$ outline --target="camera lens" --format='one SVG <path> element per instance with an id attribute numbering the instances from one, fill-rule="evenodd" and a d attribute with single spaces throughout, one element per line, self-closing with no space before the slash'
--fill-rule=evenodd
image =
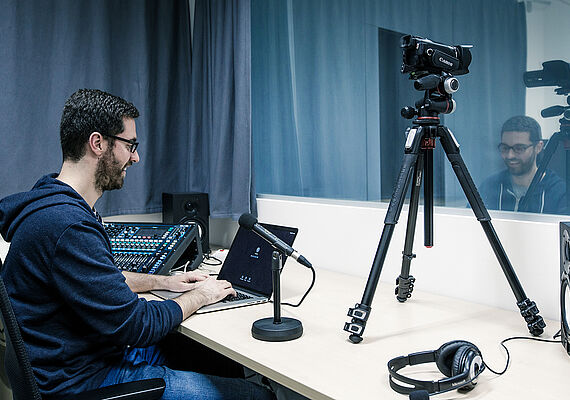
<path id="1" fill-rule="evenodd" d="M 457 78 L 453 77 L 444 80 L 444 90 L 448 93 L 455 93 L 459 88 L 459 82 Z"/>

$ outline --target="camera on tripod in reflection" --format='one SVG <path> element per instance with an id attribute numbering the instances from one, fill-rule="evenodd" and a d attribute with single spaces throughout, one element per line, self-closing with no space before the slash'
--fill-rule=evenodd
<path id="1" fill-rule="evenodd" d="M 556 86 L 555 93 L 561 95 L 568 95 L 570 92 L 570 64 L 561 60 L 553 60 L 542 63 L 543 70 L 528 71 L 523 74 L 523 79 L 526 87 L 530 88 L 548 86 Z M 541 116 L 547 118 L 562 115 L 564 119 L 570 121 L 570 96 L 566 99 L 568 106 L 557 105 L 546 108 L 541 111 Z"/>
<path id="2" fill-rule="evenodd" d="M 528 71 L 523 74 L 524 83 L 526 87 L 559 86 L 555 91 L 558 94 L 564 95 L 570 93 L 570 64 L 561 60 L 553 60 L 542 63 L 543 68 L 542 70 Z"/>

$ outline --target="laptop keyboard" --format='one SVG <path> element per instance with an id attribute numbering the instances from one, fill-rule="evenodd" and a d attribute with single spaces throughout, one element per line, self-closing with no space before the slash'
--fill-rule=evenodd
<path id="1" fill-rule="evenodd" d="M 247 299 L 249 299 L 253 297 L 246 294 L 239 292 L 235 292 L 238 294 L 235 296 L 229 295 L 221 301 L 224 302 L 230 302 L 237 301 Z"/>

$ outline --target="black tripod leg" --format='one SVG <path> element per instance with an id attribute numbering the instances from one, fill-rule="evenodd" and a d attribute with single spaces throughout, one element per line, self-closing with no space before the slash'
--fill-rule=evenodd
<path id="1" fill-rule="evenodd" d="M 452 134 L 448 129 L 442 126 L 439 130 L 439 136 L 441 140 L 442 146 L 449 160 L 475 215 L 480 223 L 503 270 L 509 284 L 517 300 L 517 305 L 528 326 L 530 333 L 537 336 L 543 333 L 543 329 L 545 325 L 543 318 L 539 315 L 539 311 L 535 303 L 528 299 L 505 252 L 491 223 L 491 218 L 469 173 L 459 152 L 459 146 Z"/>
<path id="2" fill-rule="evenodd" d="M 433 148 L 429 148 L 425 150 L 424 167 L 424 246 L 430 248 L 433 246 L 434 237 L 433 230 Z"/>
<path id="3" fill-rule="evenodd" d="M 408 133 L 403 161 L 392 197 L 388 208 L 380 241 L 375 256 L 362 299 L 361 303 L 357 303 L 354 308 L 349 309 L 348 314 L 351 318 L 351 322 L 345 323 L 344 330 L 350 333 L 349 340 L 354 343 L 358 343 L 362 341 L 362 335 L 371 310 L 371 305 L 391 239 L 396 224 L 400 215 L 413 169 L 417 162 L 422 135 L 422 127 L 411 129 Z"/>
<path id="4" fill-rule="evenodd" d="M 521 200 L 519 206 L 519 211 L 528 211 L 532 212 L 534 210 L 528 210 L 528 204 L 531 197 L 536 192 L 536 188 L 553 155 L 557 148 L 562 136 L 563 136 L 561 132 L 555 132 L 552 136 L 548 141 L 546 146 L 542 152 L 542 158 L 537 170 L 529 186 L 525 195 Z M 536 212 L 541 212 L 541 210 L 536 210 Z"/>
<path id="5" fill-rule="evenodd" d="M 395 282 L 397 286 L 395 292 L 397 300 L 404 303 L 411 295 L 415 278 L 409 274 L 411 262 L 415 255 L 413 252 L 413 245 L 416 226 L 420 192 L 422 181 L 422 176 L 425 170 L 426 165 L 424 163 L 425 157 L 425 153 L 423 150 L 418 156 L 415 166 L 414 171 L 409 209 L 403 255 L 401 271 L 400 275 Z"/>

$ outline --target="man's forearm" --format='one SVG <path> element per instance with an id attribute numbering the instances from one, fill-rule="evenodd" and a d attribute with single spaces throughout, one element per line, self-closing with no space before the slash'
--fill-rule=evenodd
<path id="1" fill-rule="evenodd" d="M 131 290 L 135 293 L 147 292 L 151 290 L 156 290 L 165 288 L 164 282 L 167 278 L 167 276 L 147 274 L 123 271 L 123 275 L 125 276 L 127 284 Z"/>
<path id="2" fill-rule="evenodd" d="M 227 280 L 218 280 L 203 274 L 188 273 L 178 276 L 172 276 L 152 275 L 123 271 L 127 284 L 132 291 L 137 293 L 163 289 L 184 292 L 181 296 L 173 299 L 180 307 L 182 311 L 184 320 L 188 317 L 202 306 L 213 303 L 220 300 L 229 295 L 235 296 L 235 291 Z"/>
<path id="3" fill-rule="evenodd" d="M 123 271 L 127 284 L 132 291 L 136 293 L 146 292 L 153 290 L 163 289 L 166 287 L 164 280 L 168 277 L 159 275 L 153 275 L 138 273 Z M 180 306 L 183 314 L 183 319 L 187 318 L 201 307 L 209 302 L 207 296 L 203 294 L 199 289 L 190 293 L 186 293 L 173 300 Z"/>
<path id="4" fill-rule="evenodd" d="M 216 302 L 230 295 L 235 296 L 236 294 L 230 283 L 224 280 L 218 280 L 213 278 L 209 278 L 198 283 L 195 289 L 187 292 L 173 300 L 180 306 L 183 314 L 183 319 L 187 318 L 202 306 Z"/>
<path id="5" fill-rule="evenodd" d="M 208 298 L 199 291 L 197 289 L 196 291 L 188 292 L 178 297 L 173 299 L 180 307 L 182 311 L 184 320 L 204 305 L 209 304 Z"/>

